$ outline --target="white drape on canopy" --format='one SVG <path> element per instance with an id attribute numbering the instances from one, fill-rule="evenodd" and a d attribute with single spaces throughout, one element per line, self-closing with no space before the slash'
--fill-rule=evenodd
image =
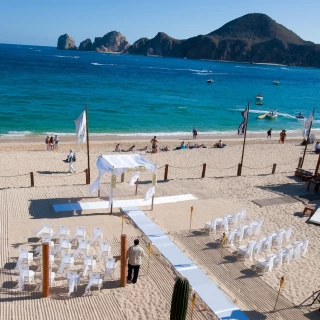
<path id="1" fill-rule="evenodd" d="M 100 189 L 100 181 L 102 176 L 107 173 L 111 173 L 112 176 L 119 176 L 127 170 L 135 170 L 134 175 L 130 181 L 130 185 L 134 185 L 134 182 L 139 178 L 139 174 L 136 173 L 140 170 L 146 169 L 153 174 L 152 183 L 152 187 L 148 190 L 144 200 L 149 200 L 155 192 L 156 178 L 157 167 L 149 160 L 139 154 L 135 154 L 125 155 L 118 154 L 116 155 L 103 155 L 98 157 L 96 164 L 97 168 L 99 172 L 99 177 L 95 181 L 90 187 L 89 192 L 90 194 L 95 192 Z M 113 192 L 112 193 L 113 185 L 111 188 L 109 200 L 109 204 L 113 203 L 112 202 Z"/>

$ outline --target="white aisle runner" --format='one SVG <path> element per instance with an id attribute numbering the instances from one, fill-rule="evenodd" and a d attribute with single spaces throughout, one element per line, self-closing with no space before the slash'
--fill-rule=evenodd
<path id="1" fill-rule="evenodd" d="M 151 219 L 147 217 L 143 211 L 136 207 L 132 207 L 130 208 L 122 208 L 121 210 L 131 218 L 139 228 L 150 240 L 154 246 L 156 246 L 161 253 L 174 267 L 182 276 L 188 278 L 191 286 L 208 306 L 220 319 L 227 320 L 233 320 L 237 319 L 242 320 L 249 320 L 246 316 L 234 303 L 230 301 L 211 279 L 190 259 L 177 247 L 174 243 Z"/>
<path id="2" fill-rule="evenodd" d="M 95 202 L 81 202 L 65 204 L 54 204 L 53 207 L 56 212 L 63 212 L 72 211 L 76 210 L 76 211 L 100 209 L 105 209 L 109 208 L 109 201 L 99 201 Z M 194 200 L 198 199 L 191 194 L 185 194 L 183 195 L 172 196 L 160 197 L 155 197 L 154 202 L 155 205 L 158 204 L 172 203 L 177 202 L 190 200 Z M 146 201 L 142 199 L 136 199 L 132 200 L 117 200 L 113 201 L 113 208 L 129 207 L 136 206 L 151 206 L 151 199 Z"/>

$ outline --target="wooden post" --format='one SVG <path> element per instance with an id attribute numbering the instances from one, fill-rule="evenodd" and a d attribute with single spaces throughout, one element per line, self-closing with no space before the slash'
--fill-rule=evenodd
<path id="1" fill-rule="evenodd" d="M 124 171 L 121 175 L 121 182 L 124 182 L 125 175 Z"/>
<path id="2" fill-rule="evenodd" d="M 34 173 L 32 172 L 30 172 L 31 186 L 32 187 L 34 187 Z"/>
<path id="3" fill-rule="evenodd" d="M 123 234 L 124 223 L 124 219 L 125 217 L 123 212 L 121 218 L 122 219 L 121 224 L 121 234 Z"/>
<path id="4" fill-rule="evenodd" d="M 248 108 L 247 106 L 248 110 L 247 117 L 245 127 L 244 137 L 243 146 L 241 161 L 241 166 L 238 166 L 238 174 L 236 175 L 241 176 L 243 164 L 244 153 L 246 140 L 246 136 L 248 124 L 249 114 L 250 107 L 250 103 L 248 103 Z"/>
<path id="5" fill-rule="evenodd" d="M 284 284 L 284 277 L 282 276 L 280 280 L 280 285 L 278 291 L 278 293 L 275 304 L 273 311 L 273 313 L 276 309 L 277 302 L 280 294 L 280 291 Z"/>
<path id="6" fill-rule="evenodd" d="M 242 168 L 242 164 L 240 163 L 239 162 L 237 172 L 237 176 L 241 176 Z"/>
<path id="7" fill-rule="evenodd" d="M 272 174 L 275 174 L 277 164 L 274 163 L 272 169 Z"/>
<path id="8" fill-rule="evenodd" d="M 42 297 L 49 297 L 50 295 L 50 261 L 49 263 L 50 255 L 50 248 L 49 243 L 43 243 L 42 246 Z"/>
<path id="9" fill-rule="evenodd" d="M 201 178 L 204 178 L 205 177 L 206 169 L 206 163 L 203 164 L 202 174 Z"/>
<path id="10" fill-rule="evenodd" d="M 98 198 L 100 198 L 100 193 L 101 195 L 100 190 L 100 189 L 98 189 Z"/>
<path id="11" fill-rule="evenodd" d="M 302 167 L 301 163 L 302 165 L 302 157 L 300 157 L 299 160 L 298 164 L 298 168 L 301 168 Z"/>
<path id="12" fill-rule="evenodd" d="M 89 144 L 89 134 L 88 117 L 88 105 L 86 105 L 86 125 L 87 145 L 87 164 L 88 168 L 87 175 L 87 184 L 90 184 L 90 161 Z"/>
<path id="13" fill-rule="evenodd" d="M 120 257 L 121 263 L 120 282 L 121 287 L 125 287 L 126 285 L 126 258 L 127 236 L 124 234 L 122 234 L 121 237 L 121 253 Z"/>
<path id="14" fill-rule="evenodd" d="M 113 212 L 113 203 L 112 201 L 110 208 L 110 214 L 114 213 Z"/>
<path id="15" fill-rule="evenodd" d="M 135 195 L 137 195 L 138 187 L 138 183 L 139 179 L 136 179 L 138 180 L 134 183 L 136 184 Z"/>
<path id="16" fill-rule="evenodd" d="M 153 211 L 154 205 L 154 193 L 152 196 L 151 210 L 152 211 Z"/>
<path id="17" fill-rule="evenodd" d="M 168 169 L 169 165 L 167 164 L 165 165 L 164 180 L 168 180 Z"/>

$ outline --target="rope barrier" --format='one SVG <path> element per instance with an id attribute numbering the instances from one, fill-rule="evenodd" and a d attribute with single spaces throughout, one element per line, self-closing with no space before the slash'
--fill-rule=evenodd
<path id="1" fill-rule="evenodd" d="M 184 169 L 191 169 L 196 168 L 203 167 L 202 163 L 201 165 L 190 167 L 178 167 L 169 165 L 169 168 Z"/>

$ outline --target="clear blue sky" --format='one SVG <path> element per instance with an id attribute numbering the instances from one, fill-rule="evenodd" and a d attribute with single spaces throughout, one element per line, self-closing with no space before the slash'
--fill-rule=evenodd
<path id="1" fill-rule="evenodd" d="M 320 0 L 297 1 L 293 0 L 204 0 L 113 0 L 1 0 L 0 13 L 0 43 L 26 44 L 56 46 L 58 37 L 62 34 L 67 33 L 75 39 L 77 45 L 86 38 L 92 39 L 96 36 L 102 36 L 109 31 L 116 30 L 121 32 L 132 43 L 142 37 L 153 38 L 159 30 L 177 39 L 183 39 L 213 31 L 229 21 L 248 13 L 264 13 L 293 31 L 306 40 L 320 43 L 320 25 L 319 20 Z"/>

